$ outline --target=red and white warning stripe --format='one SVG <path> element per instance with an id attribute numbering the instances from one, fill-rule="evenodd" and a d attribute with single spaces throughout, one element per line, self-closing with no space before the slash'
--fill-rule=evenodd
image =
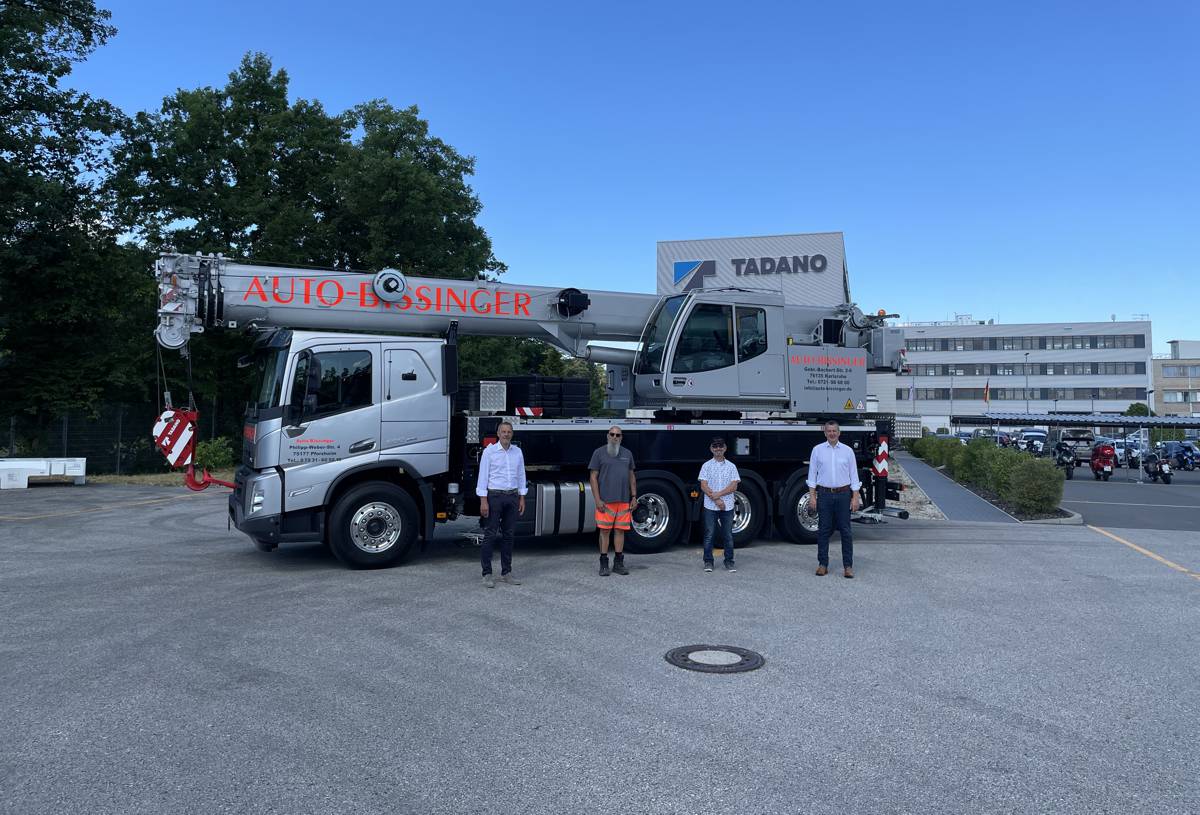
<path id="1" fill-rule="evenodd" d="M 182 467 L 191 463 L 194 428 L 187 411 L 175 409 L 163 411 L 155 424 L 152 435 L 155 445 L 166 458 L 172 467 Z"/>
<path id="2" fill-rule="evenodd" d="M 544 409 L 540 407 L 515 407 L 515 415 L 525 417 L 539 417 L 543 415 Z"/>
<path id="3" fill-rule="evenodd" d="M 888 474 L 888 438 L 880 435 L 877 452 L 873 462 L 874 473 L 876 477 L 886 478 Z"/>

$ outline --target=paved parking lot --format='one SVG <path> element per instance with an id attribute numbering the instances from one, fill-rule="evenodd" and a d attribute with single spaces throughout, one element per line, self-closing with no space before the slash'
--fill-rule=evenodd
<path id="1" fill-rule="evenodd" d="M 855 580 L 813 577 L 814 548 L 768 541 L 739 552 L 739 572 L 704 574 L 693 546 L 631 559 L 632 576 L 599 578 L 588 541 L 522 546 L 516 560 L 525 586 L 481 589 L 474 548 L 447 539 L 405 567 L 370 573 L 344 571 L 320 546 L 292 546 L 264 555 L 225 525 L 222 495 L 111 486 L 49 487 L 0 493 L 0 705 L 4 712 L 0 812 L 488 812 L 837 813 L 858 812 L 1195 812 L 1198 795 L 1200 533 L 1120 531 L 1128 546 L 1085 527 L 911 522 L 859 528 Z M 761 671 L 733 676 L 688 673 L 662 660 L 668 648 L 695 643 L 738 644 L 767 656 Z"/>
<path id="2" fill-rule="evenodd" d="M 1171 530 L 1200 531 L 1200 471 L 1175 471 L 1171 485 L 1149 482 L 1135 483 L 1137 472 L 1119 469 L 1109 482 L 1095 481 L 1089 469 L 1081 466 L 1076 471 L 1074 479 L 1065 482 L 1063 506 L 1083 515 L 1086 523 L 1105 527 Z"/>

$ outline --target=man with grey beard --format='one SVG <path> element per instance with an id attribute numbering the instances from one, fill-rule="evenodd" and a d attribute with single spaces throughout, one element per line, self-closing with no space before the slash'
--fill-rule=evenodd
<path id="1" fill-rule="evenodd" d="M 608 554 L 610 532 L 615 555 L 612 570 L 621 575 L 629 575 L 623 559 L 624 534 L 630 527 L 632 505 L 636 500 L 636 479 L 634 458 L 628 449 L 622 446 L 623 431 L 615 425 L 608 429 L 607 443 L 594 451 L 588 466 L 595 509 L 594 517 L 599 534 L 600 564 L 599 574 L 606 577 L 610 574 Z"/>

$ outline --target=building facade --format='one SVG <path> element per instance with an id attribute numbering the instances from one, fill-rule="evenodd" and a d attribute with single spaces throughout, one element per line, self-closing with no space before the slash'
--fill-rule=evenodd
<path id="1" fill-rule="evenodd" d="M 1169 358 L 1156 358 L 1152 360 L 1154 397 L 1153 406 L 1157 414 L 1163 416 L 1200 416 L 1200 341 L 1183 341 L 1175 340 L 1168 343 L 1171 350 Z"/>
<path id="2" fill-rule="evenodd" d="M 1148 321 L 1065 323 L 983 324 L 974 321 L 903 325 L 908 372 L 896 376 L 895 412 L 922 416 L 922 423 L 932 430 L 948 426 L 950 415 L 976 415 L 991 411 L 1122 413 L 1132 402 L 1147 402 L 1151 379 L 1151 326 Z"/>

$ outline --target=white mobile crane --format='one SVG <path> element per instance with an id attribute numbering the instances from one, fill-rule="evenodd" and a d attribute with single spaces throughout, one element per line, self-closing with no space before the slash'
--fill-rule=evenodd
<path id="1" fill-rule="evenodd" d="M 155 265 L 160 298 L 157 340 L 164 348 L 186 350 L 189 340 L 211 328 L 258 330 L 252 361 L 260 375 L 245 421 L 242 456 L 228 504 L 231 522 L 268 552 L 282 542 L 324 540 L 342 562 L 357 567 L 388 566 L 403 557 L 418 540 L 430 540 L 436 522 L 479 513 L 474 487 L 479 456 L 503 417 L 513 421 L 530 477 L 529 498 L 517 532 L 538 537 L 594 530 L 586 464 L 609 424 L 619 422 L 639 467 L 639 505 L 628 544 L 632 550 L 656 551 L 681 539 L 699 514 L 697 474 L 712 435 L 724 434 L 743 479 L 735 496 L 734 543 L 744 543 L 776 526 L 793 541 L 812 541 L 817 526 L 804 481 L 810 450 L 823 439 L 820 423 L 831 416 L 842 420 L 842 440 L 856 450 L 864 477 L 864 522 L 907 513 L 887 507 L 886 421 L 863 422 L 867 369 L 896 369 L 903 334 L 849 303 L 835 308 L 783 305 L 776 293 L 742 289 L 696 290 L 673 296 L 514 285 L 500 282 L 408 278 L 394 269 L 371 274 L 238 264 L 221 257 L 168 253 Z M 461 334 L 533 337 L 577 357 L 607 364 L 609 406 L 623 410 L 623 418 L 501 416 L 494 410 L 454 411 L 452 398 L 458 389 L 457 338 Z M 195 411 L 167 410 L 155 430 L 156 442 L 175 466 L 188 465 L 188 486 L 201 490 L 215 479 L 195 478 L 190 464 Z M 637 343 L 634 349 L 593 345 L 593 340 Z"/>

